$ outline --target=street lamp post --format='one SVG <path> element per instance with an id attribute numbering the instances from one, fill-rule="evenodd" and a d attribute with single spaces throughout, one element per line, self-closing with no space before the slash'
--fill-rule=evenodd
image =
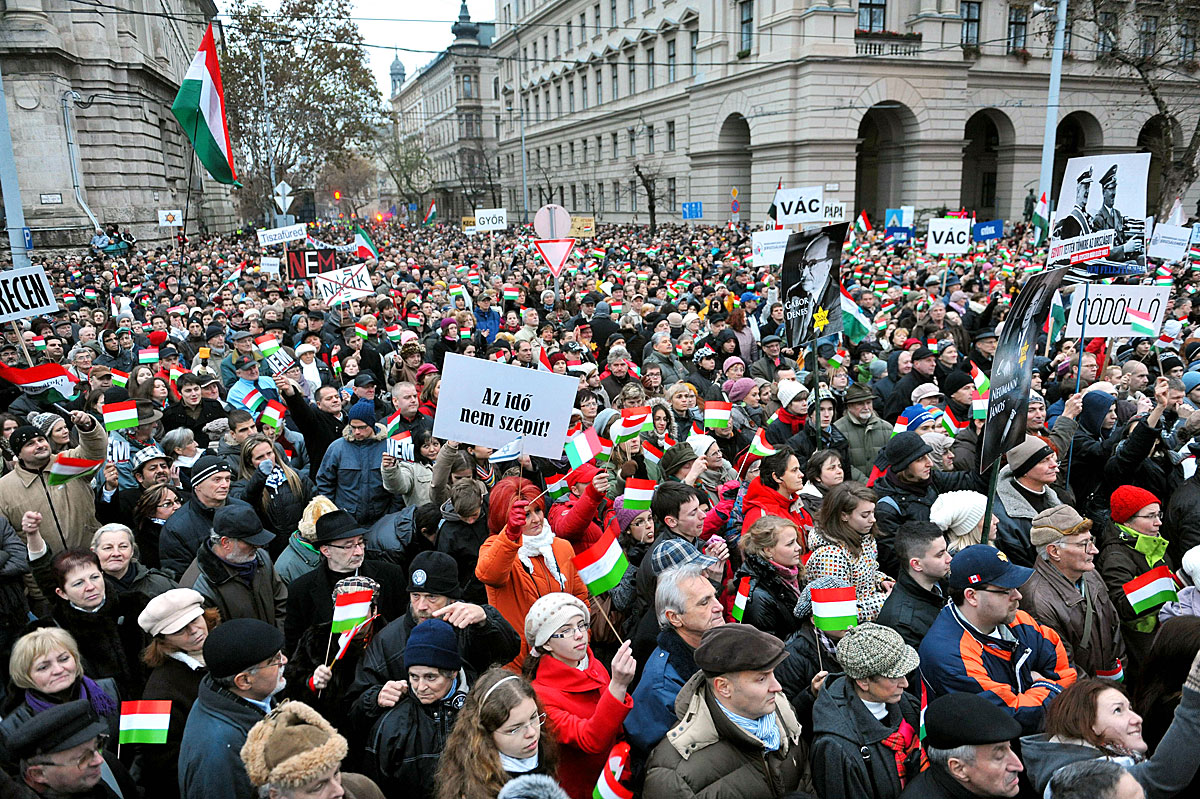
<path id="1" fill-rule="evenodd" d="M 269 227 L 279 227 L 279 215 L 275 209 L 274 200 L 271 194 L 277 184 L 276 178 L 273 147 L 273 127 L 268 102 L 263 48 L 259 47 L 258 54 L 263 104 L 263 110 L 266 122 L 266 132 L 270 182 L 268 210 L 264 220 Z M 290 39 L 267 39 L 262 43 L 279 45 L 292 43 Z"/>
<path id="2" fill-rule="evenodd" d="M 1060 91 L 1068 0 L 1058 0 L 1057 5 L 1054 41 L 1045 119 L 1045 125 L 1039 177 L 1039 192 L 1046 196 L 1048 209 L 1053 190 L 1051 183 L 1053 178 L 1054 156 L 1060 99 Z M 1035 14 L 1040 10 L 1049 11 L 1048 7 L 1044 8 L 1035 6 Z"/>

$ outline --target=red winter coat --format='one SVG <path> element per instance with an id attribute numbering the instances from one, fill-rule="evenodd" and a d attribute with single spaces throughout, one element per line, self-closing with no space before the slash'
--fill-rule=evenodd
<path id="1" fill-rule="evenodd" d="M 533 686 L 548 716 L 548 723 L 559 745 L 558 782 L 572 799 L 591 799 L 598 778 L 610 752 L 621 731 L 623 721 L 632 708 L 633 700 L 627 693 L 622 703 L 616 700 L 608 690 L 610 676 L 606 669 L 588 648 L 588 669 L 581 671 L 543 654 Z"/>
<path id="2" fill-rule="evenodd" d="M 804 508 L 798 496 L 787 500 L 776 490 L 763 485 L 760 477 L 755 477 L 749 485 L 743 501 L 744 518 L 742 531 L 744 535 L 754 523 L 764 516 L 774 516 L 786 519 L 794 523 L 800 535 L 800 542 L 805 553 L 809 551 L 807 543 L 807 535 L 813 526 L 812 518 Z"/>
<path id="3" fill-rule="evenodd" d="M 607 500 L 598 492 L 592 484 L 588 483 L 583 494 L 579 497 L 570 497 L 567 501 L 555 504 L 550 508 L 549 522 L 554 534 L 569 541 L 577 553 L 582 552 L 598 541 L 602 535 L 601 527 L 596 523 Z"/>

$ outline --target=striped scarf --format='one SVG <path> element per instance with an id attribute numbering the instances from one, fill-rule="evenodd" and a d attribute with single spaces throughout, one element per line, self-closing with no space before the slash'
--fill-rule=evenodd
<path id="1" fill-rule="evenodd" d="M 902 789 L 905 785 L 907 778 L 907 761 L 909 756 L 920 747 L 920 743 L 918 733 L 907 720 L 902 719 L 897 731 L 889 735 L 880 742 L 893 752 L 899 779 Z"/>

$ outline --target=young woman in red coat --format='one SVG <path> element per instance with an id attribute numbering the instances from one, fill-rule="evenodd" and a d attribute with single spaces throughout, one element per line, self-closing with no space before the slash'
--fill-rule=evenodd
<path id="1" fill-rule="evenodd" d="M 629 641 L 623 643 L 612 661 L 612 675 L 595 659 L 589 646 L 590 612 L 587 605 L 570 593 L 550 593 L 539 598 L 530 609 L 525 620 L 526 640 L 531 648 L 523 667 L 548 715 L 548 723 L 559 745 L 559 782 L 572 799 L 589 799 L 612 748 L 617 741 L 624 719 L 632 708 L 632 699 L 626 691 L 637 669 Z"/>

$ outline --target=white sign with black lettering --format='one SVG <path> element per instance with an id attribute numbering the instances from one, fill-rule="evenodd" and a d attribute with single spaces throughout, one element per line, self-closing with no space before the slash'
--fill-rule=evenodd
<path id="1" fill-rule="evenodd" d="M 826 200 L 823 205 L 823 218 L 830 223 L 834 223 L 846 221 L 846 204 L 842 202 Z"/>
<path id="2" fill-rule="evenodd" d="M 258 240 L 261 247 L 286 243 L 290 241 L 303 240 L 307 237 L 307 229 L 305 224 L 301 223 L 290 226 L 270 229 L 261 229 L 257 231 Z"/>
<path id="3" fill-rule="evenodd" d="M 776 192 L 775 201 L 778 224 L 782 225 L 822 221 L 826 220 L 824 202 L 824 190 L 821 185 L 802 188 L 780 190 Z"/>
<path id="4" fill-rule="evenodd" d="M 1150 314 L 1150 326 L 1156 330 L 1160 330 L 1167 314 L 1170 287 L 1094 284 L 1089 287 L 1085 311 L 1084 293 L 1080 290 L 1074 291 L 1073 302 L 1068 315 L 1065 335 L 1069 338 L 1080 336 L 1086 317 L 1086 332 L 1089 337 L 1103 338 L 1110 337 L 1124 337 L 1133 335 L 1132 321 L 1127 314 L 1128 309 Z"/>
<path id="5" fill-rule="evenodd" d="M 505 230 L 507 227 L 507 212 L 505 208 L 497 208 L 495 209 L 477 209 L 474 211 L 475 217 L 475 229 L 478 231 L 488 231 Z"/>
<path id="6" fill-rule="evenodd" d="M 0 323 L 55 312 L 60 310 L 53 291 L 42 266 L 32 266 L 23 268 L 0 271 Z"/>
<path id="7" fill-rule="evenodd" d="M 280 274 L 281 258 L 272 256 L 262 256 L 260 259 L 260 269 L 263 274 L 272 275 L 276 278 L 279 278 Z"/>
<path id="8" fill-rule="evenodd" d="M 328 305 L 335 305 L 373 294 L 374 290 L 370 273 L 364 263 L 355 266 L 339 268 L 315 275 L 315 287 L 320 298 Z"/>
<path id="9" fill-rule="evenodd" d="M 965 219 L 930 219 L 926 242 L 926 249 L 929 254 L 959 254 L 966 253 L 970 246 L 970 221 Z"/>
<path id="10" fill-rule="evenodd" d="M 578 378 L 544 371 L 452 354 L 447 354 L 445 360 L 438 405 L 434 420 L 434 435 L 440 439 L 467 442 L 496 449 L 502 448 L 522 436 L 522 454 L 557 459 L 562 457 L 570 415 L 579 384 Z"/>

